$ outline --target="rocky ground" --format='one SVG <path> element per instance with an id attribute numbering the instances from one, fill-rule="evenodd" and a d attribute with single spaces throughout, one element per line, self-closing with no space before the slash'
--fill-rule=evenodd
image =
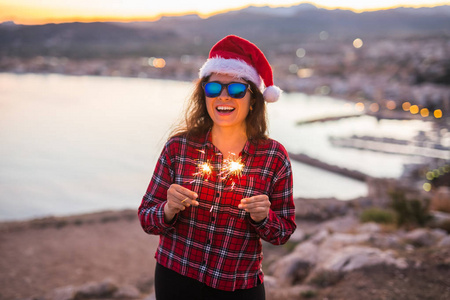
<path id="1" fill-rule="evenodd" d="M 450 299 L 450 237 L 445 231 L 438 229 L 417 229 L 408 231 L 372 223 L 361 224 L 358 220 L 358 212 L 350 202 L 297 200 L 298 229 L 286 245 L 280 246 L 264 245 L 265 257 L 263 267 L 266 274 L 267 300 L 288 299 Z M 154 299 L 153 286 L 154 254 L 159 237 L 146 235 L 140 228 L 135 211 L 126 210 L 59 218 L 51 218 L 22 222 L 0 223 L 0 299 L 35 299 L 56 300 L 89 299 Z"/>

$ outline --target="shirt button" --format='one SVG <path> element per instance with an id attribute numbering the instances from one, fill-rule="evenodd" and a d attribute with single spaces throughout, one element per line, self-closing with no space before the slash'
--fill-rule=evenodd
<path id="1" fill-rule="evenodd" d="M 216 194 L 216 197 L 219 197 L 220 195 L 220 193 L 218 191 Z"/>
<path id="2" fill-rule="evenodd" d="M 211 217 L 211 221 L 215 221 L 215 217 Z"/>
<path id="3" fill-rule="evenodd" d="M 209 238 L 207 241 L 207 244 L 210 244 L 211 242 L 211 240 Z"/>

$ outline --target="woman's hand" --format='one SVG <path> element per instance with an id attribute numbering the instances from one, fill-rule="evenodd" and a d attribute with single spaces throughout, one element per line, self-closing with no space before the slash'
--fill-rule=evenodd
<path id="1" fill-rule="evenodd" d="M 169 188 L 167 192 L 167 201 L 164 207 L 164 216 L 167 223 L 173 220 L 174 216 L 181 211 L 188 207 L 192 205 L 197 206 L 200 204 L 195 200 L 199 197 L 196 193 L 186 188 L 176 184 L 172 184 Z"/>
<path id="2" fill-rule="evenodd" d="M 267 195 L 258 195 L 251 197 L 242 199 L 238 207 L 241 209 L 243 209 L 250 214 L 250 216 L 254 222 L 261 222 L 268 217 L 271 203 Z"/>

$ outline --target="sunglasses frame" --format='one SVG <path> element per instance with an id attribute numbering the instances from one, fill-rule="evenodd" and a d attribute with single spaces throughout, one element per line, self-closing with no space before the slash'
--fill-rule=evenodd
<path id="1" fill-rule="evenodd" d="M 222 93 L 225 87 L 228 95 L 228 96 L 234 99 L 241 99 L 245 97 L 247 93 L 247 89 L 248 90 L 252 93 L 252 91 L 250 87 L 250 84 L 241 82 L 234 82 L 226 83 L 226 84 L 216 81 L 210 81 L 206 82 L 203 82 L 202 85 L 204 91 L 206 96 L 210 98 L 214 98 L 219 97 Z M 246 86 L 245 92 L 242 97 L 238 98 L 231 96 L 228 89 L 230 84 L 241 84 L 245 86 Z M 210 83 L 216 83 L 220 85 L 221 87 L 220 91 L 217 96 L 213 97 L 208 96 L 206 92 L 206 85 Z"/>

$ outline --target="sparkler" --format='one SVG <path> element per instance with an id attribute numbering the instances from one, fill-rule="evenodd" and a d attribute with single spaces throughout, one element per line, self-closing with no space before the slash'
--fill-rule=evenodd
<path id="1" fill-rule="evenodd" d="M 226 181 L 231 179 L 231 185 L 230 189 L 233 190 L 236 184 L 235 179 L 239 179 L 242 175 L 244 164 L 241 156 L 237 157 L 235 153 L 231 153 L 226 159 L 224 159 L 222 167 L 219 173 L 217 174 L 219 179 L 222 181 Z M 201 179 L 207 182 L 213 173 L 213 168 L 210 163 L 210 159 L 205 162 L 202 162 L 197 165 L 197 171 L 193 175 L 194 179 L 190 182 L 191 184 Z M 205 154 L 205 150 L 196 150 L 203 154 Z M 210 209 L 211 213 L 214 207 L 214 206 L 212 205 Z M 220 153 L 216 153 L 216 155 L 220 155 Z M 187 200 L 187 198 L 182 201 L 183 202 Z"/>
<path id="2" fill-rule="evenodd" d="M 193 180 L 189 182 L 190 184 L 194 183 L 197 179 L 202 178 L 203 178 L 204 181 L 208 181 L 212 173 L 212 167 L 209 161 L 208 159 L 208 161 L 201 163 L 200 162 L 197 166 L 197 172 L 196 172 L 192 174 L 194 178 Z M 203 154 L 205 154 L 205 151 L 203 150 L 196 150 L 199 152 Z"/>
<path id="3" fill-rule="evenodd" d="M 212 168 L 208 161 L 200 164 L 198 166 L 199 171 L 193 174 L 195 176 L 199 176 L 203 177 L 205 181 L 208 181 L 209 178 L 212 173 Z"/>
<path id="4" fill-rule="evenodd" d="M 242 171 L 244 167 L 244 165 L 242 162 L 242 157 L 236 157 L 236 154 L 232 153 L 230 153 L 229 157 L 224 160 L 224 163 L 220 173 L 221 180 L 226 180 L 227 178 L 231 178 L 232 182 L 231 183 L 231 190 L 233 190 L 235 186 L 236 182 L 235 184 L 234 178 L 238 178 L 239 180 L 242 175 Z"/>

